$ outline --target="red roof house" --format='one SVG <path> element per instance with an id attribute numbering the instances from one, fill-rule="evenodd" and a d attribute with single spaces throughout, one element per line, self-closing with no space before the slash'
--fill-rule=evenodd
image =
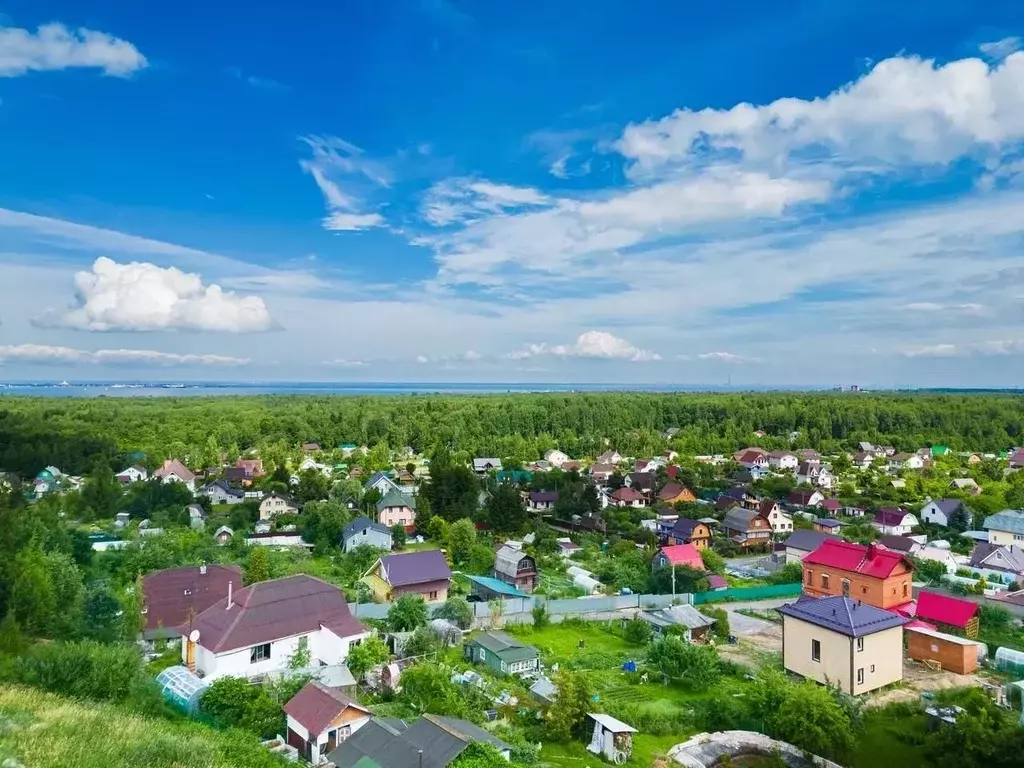
<path id="1" fill-rule="evenodd" d="M 168 569 L 151 572 L 142 578 L 144 637 L 148 639 L 154 637 L 174 638 L 180 636 L 179 627 L 188 622 L 190 614 L 197 616 L 208 608 L 226 597 L 231 583 L 242 589 L 242 572 L 238 565 L 206 565 Z"/>
<path id="2" fill-rule="evenodd" d="M 979 607 L 976 603 L 966 600 L 927 591 L 921 591 L 918 596 L 915 618 L 931 623 L 939 627 L 940 631 L 947 631 L 951 628 L 959 631 L 970 637 L 976 637 L 978 633 L 978 622 Z"/>
<path id="3" fill-rule="evenodd" d="M 315 680 L 306 684 L 283 708 L 287 718 L 287 742 L 298 750 L 302 757 L 315 765 L 331 751 L 369 721 L 371 714 L 369 710 L 338 688 L 326 686 Z"/>
<path id="4" fill-rule="evenodd" d="M 912 564 L 905 554 L 874 545 L 866 546 L 829 538 L 803 559 L 803 593 L 816 597 L 842 595 L 887 610 L 911 601 Z"/>
<path id="5" fill-rule="evenodd" d="M 632 506 L 636 507 L 641 506 L 645 506 L 647 502 L 646 496 L 633 488 L 628 486 L 623 486 L 612 493 L 610 497 L 614 505 L 619 507 Z"/>
<path id="6" fill-rule="evenodd" d="M 657 567 L 672 566 L 687 566 L 700 570 L 704 570 L 704 565 L 699 551 L 691 544 L 679 544 L 662 547 L 655 556 L 652 564 Z"/>

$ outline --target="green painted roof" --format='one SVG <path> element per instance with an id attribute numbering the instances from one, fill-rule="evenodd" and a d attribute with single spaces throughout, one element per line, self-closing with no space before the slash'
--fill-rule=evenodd
<path id="1" fill-rule="evenodd" d="M 511 663 L 529 660 L 540 657 L 536 648 L 524 644 L 506 633 L 497 631 L 493 632 L 485 632 L 470 639 L 469 643 L 481 646 L 506 663 Z"/>

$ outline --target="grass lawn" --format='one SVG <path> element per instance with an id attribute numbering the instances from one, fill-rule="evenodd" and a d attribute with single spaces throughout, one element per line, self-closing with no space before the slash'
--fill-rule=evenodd
<path id="1" fill-rule="evenodd" d="M 587 751 L 586 746 L 581 740 L 565 744 L 544 743 L 540 753 L 540 760 L 544 764 L 561 768 L 578 768 L 608 764 L 604 759 Z M 664 756 L 671 747 L 686 740 L 690 734 L 663 736 L 650 736 L 634 733 L 634 748 L 630 759 L 625 765 L 649 768 L 653 765 L 655 758 Z"/>
<path id="2" fill-rule="evenodd" d="M 640 655 L 643 649 L 628 644 L 621 638 L 601 628 L 602 624 L 598 622 L 591 622 L 584 626 L 575 625 L 552 624 L 541 630 L 536 630 L 530 625 L 519 625 L 507 627 L 509 633 L 538 648 L 545 663 L 567 663 L 588 653 L 599 652 L 615 652 Z M 581 639 L 586 643 L 584 649 L 578 650 L 578 644 Z"/>
<path id="3" fill-rule="evenodd" d="M 268 768 L 285 764 L 261 747 L 256 737 L 239 731 L 219 731 L 191 721 L 147 718 L 109 705 L 79 702 L 34 690 L 10 686 L 0 686 L 0 763 L 38 768 L 230 768 Z"/>
<path id="4" fill-rule="evenodd" d="M 435 542 L 429 541 L 425 541 L 421 543 L 418 543 L 408 540 L 400 552 L 413 552 L 440 549 L 440 548 Z"/>
<path id="5" fill-rule="evenodd" d="M 924 765 L 920 748 L 903 740 L 900 736 L 922 735 L 926 733 L 927 722 L 924 714 L 903 715 L 896 718 L 883 710 L 867 711 L 864 717 L 864 728 L 857 741 L 857 751 L 850 758 L 849 768 L 877 768 L 880 762 L 886 765 L 897 765 L 903 768 L 917 768 Z"/>

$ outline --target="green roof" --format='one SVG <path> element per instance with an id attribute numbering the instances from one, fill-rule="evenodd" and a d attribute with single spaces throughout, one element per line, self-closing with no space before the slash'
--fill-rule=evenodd
<path id="1" fill-rule="evenodd" d="M 526 470 L 502 470 L 497 473 L 496 478 L 500 481 L 510 480 L 515 483 L 526 482 L 530 482 L 533 476 L 533 472 Z"/>
<path id="2" fill-rule="evenodd" d="M 469 575 L 468 579 L 472 582 L 481 586 L 488 590 L 507 597 L 527 597 L 526 594 L 512 586 L 495 578 L 490 577 Z"/>
<path id="3" fill-rule="evenodd" d="M 376 505 L 378 512 L 389 507 L 399 507 L 404 506 L 416 511 L 416 499 L 396 489 L 392 488 Z"/>
<path id="4" fill-rule="evenodd" d="M 946 446 L 942 445 L 936 445 L 931 447 L 931 452 L 932 456 L 938 456 L 948 454 L 950 449 Z"/>
<path id="5" fill-rule="evenodd" d="M 486 632 L 471 638 L 470 643 L 480 645 L 506 663 L 512 663 L 534 659 L 539 657 L 539 653 L 536 648 L 524 644 L 506 633 L 496 631 L 494 632 Z"/>

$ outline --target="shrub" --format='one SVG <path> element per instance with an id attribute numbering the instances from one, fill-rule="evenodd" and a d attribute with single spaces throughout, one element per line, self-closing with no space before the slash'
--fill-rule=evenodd
<path id="1" fill-rule="evenodd" d="M 705 606 L 701 608 L 701 612 L 708 617 L 715 620 L 715 624 L 712 630 L 714 637 L 721 642 L 727 642 L 729 636 L 731 631 L 728 614 L 723 608 L 710 608 Z"/>
<path id="2" fill-rule="evenodd" d="M 624 626 L 623 635 L 624 639 L 631 644 L 640 646 L 645 645 L 650 641 L 652 634 L 651 626 L 644 620 L 638 618 L 627 621 Z"/>
<path id="3" fill-rule="evenodd" d="M 542 629 L 550 625 L 550 616 L 545 603 L 543 602 L 538 602 L 532 609 L 533 626 L 537 629 Z"/>

